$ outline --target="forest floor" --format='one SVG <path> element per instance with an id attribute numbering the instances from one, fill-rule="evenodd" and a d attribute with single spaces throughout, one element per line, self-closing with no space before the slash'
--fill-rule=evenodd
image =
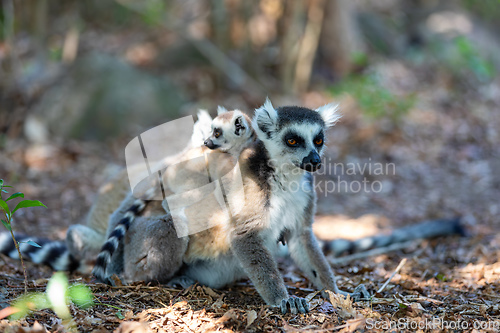
<path id="1" fill-rule="evenodd" d="M 138 283 L 130 286 L 112 287 L 94 283 L 89 276 L 71 274 L 69 282 L 83 282 L 89 285 L 95 297 L 95 305 L 85 310 L 71 305 L 71 312 L 79 330 L 86 332 L 205 332 L 209 331 L 288 332 L 360 331 L 375 332 L 393 329 L 400 331 L 486 330 L 497 331 L 500 327 L 500 180 L 498 173 L 500 166 L 500 119 L 496 111 L 500 106 L 498 81 L 480 91 L 453 93 L 454 88 L 443 85 L 442 77 L 405 65 L 416 80 L 400 85 L 417 94 L 418 103 L 398 121 L 365 118 L 353 100 L 347 97 L 341 99 L 344 119 L 330 131 L 325 169 L 330 171 L 315 178 L 319 182 L 346 180 L 350 186 L 366 180 L 372 187 L 366 190 L 318 187 L 318 222 L 315 231 L 320 238 L 343 237 L 353 239 L 429 219 L 460 217 L 468 235 L 464 237 L 457 236 L 413 243 L 402 249 L 369 257 L 343 261 L 329 256 L 341 289 L 351 291 L 362 282 L 374 296 L 370 301 L 352 304 L 321 297 L 289 259 L 282 259 L 280 265 L 290 294 L 309 297 L 311 311 L 307 314 L 281 314 L 279 310 L 266 306 L 249 281 L 244 280 L 219 291 L 196 285 L 186 290 L 178 290 Z M 63 240 L 68 225 L 80 222 L 91 206 L 98 188 L 124 165 L 123 150 L 126 142 L 108 144 L 67 140 L 35 145 L 21 139 L 8 139 L 0 151 L 0 176 L 16 190 L 25 193 L 26 198 L 41 200 L 48 208 L 24 209 L 13 222 L 14 231 Z M 3 309 L 24 292 L 23 275 L 21 263 L 0 254 L 0 304 Z M 0 320 L 0 331 L 27 332 L 62 331 L 61 321 L 51 309 L 37 311 L 18 321 Z M 44 291 L 53 272 L 47 267 L 26 262 L 30 291 Z M 386 62 L 384 70 L 390 82 L 396 82 L 402 65 Z M 312 93 L 304 98 L 303 104 L 314 106 L 328 99 L 324 94 Z M 376 168 L 378 163 L 395 167 L 380 173 L 360 169 L 364 166 Z M 379 291 L 394 272 L 389 284 Z M 358 167 L 351 174 L 346 169 Z"/>

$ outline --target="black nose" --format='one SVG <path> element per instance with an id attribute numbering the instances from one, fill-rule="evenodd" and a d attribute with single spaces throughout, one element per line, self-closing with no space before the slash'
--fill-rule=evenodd
<path id="1" fill-rule="evenodd" d="M 321 168 L 321 159 L 317 152 L 315 151 L 311 151 L 309 155 L 304 158 L 301 165 L 301 168 L 307 171 L 312 172 L 313 172 Z"/>
<path id="2" fill-rule="evenodd" d="M 204 141 L 204 145 L 208 148 L 210 149 L 214 149 L 218 147 L 213 143 L 214 142 L 210 139 L 208 139 Z"/>

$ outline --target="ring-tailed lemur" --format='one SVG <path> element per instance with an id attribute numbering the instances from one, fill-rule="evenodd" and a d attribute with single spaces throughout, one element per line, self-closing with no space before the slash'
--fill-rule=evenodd
<path id="1" fill-rule="evenodd" d="M 214 159 L 207 160 L 205 165 L 196 159 L 179 164 L 170 166 L 164 174 L 164 181 L 172 192 L 180 193 L 208 184 L 204 173 L 208 172 L 211 179 L 218 179 L 234 167 L 236 160 L 242 150 L 255 140 L 255 134 L 250 124 L 250 118 L 239 110 L 229 111 L 219 105 L 218 116 L 211 122 L 212 134 L 203 144 L 211 150 L 205 152 L 206 148 L 194 148 L 191 153 L 195 156 L 215 150 L 228 153 L 231 157 L 226 154 L 221 155 Z M 143 199 L 136 199 L 130 193 L 122 203 L 118 212 L 118 218 L 112 217 L 109 227 L 111 231 L 98 256 L 92 273 L 99 282 L 111 283 L 109 278 L 113 274 L 122 273 L 123 264 L 120 262 L 115 268 L 108 270 L 108 265 L 112 262 L 111 258 L 115 252 L 121 248 L 123 238 L 137 215 L 145 207 L 146 203 Z M 129 272 L 128 279 L 137 277 L 135 273 Z M 125 214 L 121 214 L 123 207 L 129 207 Z M 141 277 L 145 270 L 141 269 Z M 131 208 L 129 202 L 133 202 Z M 168 213 L 168 205 L 165 209 Z M 119 254 L 118 259 L 123 255 Z"/>

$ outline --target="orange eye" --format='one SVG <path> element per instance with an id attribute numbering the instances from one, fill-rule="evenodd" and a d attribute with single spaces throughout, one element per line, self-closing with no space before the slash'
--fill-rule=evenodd
<path id="1" fill-rule="evenodd" d="M 214 137 L 216 138 L 220 137 L 221 134 L 220 131 L 216 130 L 218 131 L 214 131 Z"/>
<path id="2" fill-rule="evenodd" d="M 321 138 L 319 138 L 315 140 L 314 143 L 319 146 L 319 145 L 323 144 L 323 139 Z"/>
<path id="3" fill-rule="evenodd" d="M 297 144 L 297 141 L 294 139 L 288 139 L 287 142 L 289 145 L 293 145 L 292 146 Z"/>

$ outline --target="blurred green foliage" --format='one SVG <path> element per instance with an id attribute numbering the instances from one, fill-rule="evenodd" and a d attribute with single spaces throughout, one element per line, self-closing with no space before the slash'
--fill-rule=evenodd
<path id="1" fill-rule="evenodd" d="M 450 40 L 437 39 L 432 42 L 429 47 L 430 53 L 439 64 L 443 68 L 452 74 L 460 82 L 484 83 L 489 82 L 495 78 L 496 74 L 496 69 L 493 63 L 479 52 L 479 49 L 474 42 L 465 36 L 458 36 Z"/>
<path id="2" fill-rule="evenodd" d="M 498 23 L 498 19 L 500 16 L 500 0 L 480 0 L 482 1 L 474 0 L 462 0 L 463 6 L 468 10 L 474 13 L 483 19 L 489 21 Z"/>
<path id="3" fill-rule="evenodd" d="M 12 303 L 12 307 L 19 310 L 8 318 L 12 320 L 17 320 L 27 316 L 30 312 L 48 308 L 52 309 L 61 319 L 70 319 L 71 317 L 68 307 L 70 301 L 79 307 L 83 308 L 87 308 L 93 305 L 93 296 L 89 288 L 82 284 L 75 284 L 69 285 L 68 280 L 65 274 L 61 272 L 57 272 L 52 276 L 47 285 L 47 289 L 45 293 L 38 292 L 26 294 L 22 296 Z"/>
<path id="4" fill-rule="evenodd" d="M 150 0 L 145 2 L 144 15 L 142 16 L 145 23 L 152 26 L 159 25 L 163 22 L 166 9 L 165 2 L 161 0 Z"/>
<path id="5" fill-rule="evenodd" d="M 344 93 L 348 93 L 356 100 L 366 116 L 374 118 L 388 117 L 394 121 L 399 121 L 402 115 L 406 114 L 410 108 L 415 104 L 415 95 L 403 96 L 397 96 L 381 85 L 376 75 L 370 74 L 358 74 L 345 79 L 341 82 L 331 88 L 332 95 L 339 95 Z"/>
<path id="6" fill-rule="evenodd" d="M 456 49 L 458 57 L 454 59 L 450 59 L 453 61 L 452 65 L 456 68 L 464 68 L 464 67 L 473 73 L 479 81 L 484 82 L 492 80 L 495 75 L 495 69 L 494 64 L 481 56 L 470 40 L 463 36 L 460 36 L 454 39 L 453 44 Z"/>

